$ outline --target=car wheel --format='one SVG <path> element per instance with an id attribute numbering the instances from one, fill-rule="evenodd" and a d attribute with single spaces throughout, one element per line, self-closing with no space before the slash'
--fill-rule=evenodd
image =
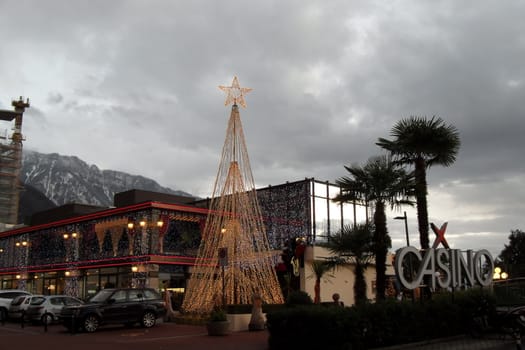
<path id="1" fill-rule="evenodd" d="M 83 327 L 86 332 L 90 333 L 94 332 L 98 329 L 99 325 L 99 320 L 97 316 L 93 315 L 90 315 L 86 317 L 83 322 Z"/>
<path id="2" fill-rule="evenodd" d="M 141 322 L 143 327 L 148 328 L 153 327 L 156 323 L 156 316 L 153 312 L 149 311 L 148 311 L 143 314 Z"/>
<path id="3" fill-rule="evenodd" d="M 45 313 L 41 318 L 41 320 L 42 324 L 46 325 L 50 325 L 54 320 L 53 315 L 48 313 Z"/>
<path id="4" fill-rule="evenodd" d="M 5 321 L 7 318 L 7 312 L 4 308 L 0 308 L 0 321 Z"/>

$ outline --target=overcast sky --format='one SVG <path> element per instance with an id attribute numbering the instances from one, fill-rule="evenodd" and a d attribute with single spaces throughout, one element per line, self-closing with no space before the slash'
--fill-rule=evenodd
<path id="1" fill-rule="evenodd" d="M 429 217 L 438 226 L 448 221 L 446 237 L 453 248 L 489 249 L 495 255 L 502 250 L 512 229 L 525 229 L 525 159 L 523 141 L 525 130 L 525 2 L 519 0 L 497 1 L 331 1 L 321 0 L 207 1 L 106 1 L 0 0 L 0 109 L 9 109 L 12 98 L 30 98 L 31 107 L 24 116 L 24 147 L 45 153 L 71 154 L 102 169 L 118 170 L 153 178 L 162 185 L 205 197 L 211 195 L 230 111 L 224 104 L 225 95 L 217 85 L 230 85 L 235 75 L 242 86 L 254 88 L 246 97 L 247 108 L 240 111 L 254 178 L 259 187 L 312 177 L 331 181 L 347 174 L 342 165 L 363 164 L 370 157 L 384 152 L 374 144 L 380 136 L 388 138 L 392 125 L 408 116 L 438 116 L 459 129 L 462 145 L 456 162 L 449 168 L 436 167 L 429 170 Z M 388 223 L 395 250 L 405 243 L 403 222 L 391 218 L 401 213 L 391 213 Z M 411 241 L 418 246 L 415 209 L 407 209 Z"/>

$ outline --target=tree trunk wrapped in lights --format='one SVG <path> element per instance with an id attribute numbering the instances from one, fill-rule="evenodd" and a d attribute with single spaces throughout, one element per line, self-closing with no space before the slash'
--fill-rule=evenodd
<path id="1" fill-rule="evenodd" d="M 203 232 L 198 254 L 188 285 L 182 307 L 185 312 L 208 314 L 214 307 L 230 304 L 250 304 L 254 295 L 259 295 L 264 303 L 283 303 L 283 298 L 274 267 L 279 253 L 271 253 L 256 193 L 237 103 L 245 107 L 244 94 L 252 90 L 247 88 L 240 88 L 236 76 L 231 87 L 220 86 L 228 95 L 225 105 L 233 103 L 218 171 L 210 204 L 210 209 Z"/>

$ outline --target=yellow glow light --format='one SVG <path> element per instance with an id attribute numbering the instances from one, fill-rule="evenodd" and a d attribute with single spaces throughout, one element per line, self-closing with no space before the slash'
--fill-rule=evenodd
<path id="1" fill-rule="evenodd" d="M 256 292 L 264 303 L 281 304 L 284 300 L 274 267 L 274 254 L 270 249 L 256 193 L 252 190 L 255 186 L 246 147 L 237 103 L 245 106 L 244 95 L 252 89 L 240 88 L 236 76 L 231 87 L 219 87 L 228 94 L 225 104 L 235 103 L 232 107 L 218 173 L 215 184 L 207 218 L 203 231 L 195 265 L 187 285 L 181 309 L 190 313 L 207 314 L 217 305 L 242 304 L 250 304 Z M 221 253 L 225 247 L 228 253 L 226 257 Z"/>
<path id="2" fill-rule="evenodd" d="M 225 101 L 225 105 L 234 104 L 239 104 L 246 109 L 246 103 L 243 95 L 253 90 L 250 88 L 241 88 L 238 81 L 236 75 L 233 79 L 231 86 L 218 86 L 221 90 L 227 93 L 227 96 Z"/>

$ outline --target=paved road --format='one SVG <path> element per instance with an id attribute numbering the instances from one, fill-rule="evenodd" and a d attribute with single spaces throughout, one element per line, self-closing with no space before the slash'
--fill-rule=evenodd
<path id="1" fill-rule="evenodd" d="M 3 326 L 0 325 L 0 349 L 27 350 L 47 349 L 60 350 L 64 349 L 71 350 L 152 350 L 159 349 L 193 350 L 197 349 L 218 350 L 230 349 L 235 350 L 268 350 L 267 341 L 268 335 L 267 331 L 253 332 L 235 332 L 227 336 L 216 337 L 208 336 L 204 326 L 178 325 L 174 323 L 161 323 L 150 329 L 115 327 L 105 327 L 92 334 L 81 333 L 73 334 L 69 333 L 60 325 L 49 326 L 46 333 L 43 326 L 26 326 L 22 328 L 20 324 L 7 323 Z"/>
<path id="2" fill-rule="evenodd" d="M 28 325 L 23 328 L 18 323 L 7 323 L 0 327 L 0 349 L 27 350 L 45 349 L 62 350 L 153 350 L 157 349 L 174 350 L 268 350 L 268 335 L 267 331 L 251 332 L 245 331 L 232 333 L 228 336 L 218 337 L 208 336 L 204 326 L 179 325 L 174 323 L 161 323 L 150 329 L 136 328 L 125 328 L 121 326 L 105 327 L 92 334 L 81 333 L 73 334 L 69 333 L 60 325 L 51 325 L 46 332 L 43 326 L 32 326 Z M 478 339 L 467 337 L 458 337 L 424 343 L 412 344 L 383 348 L 382 350 L 418 349 L 423 350 L 517 350 L 515 341 L 509 337 L 503 338 L 494 335 Z"/>

